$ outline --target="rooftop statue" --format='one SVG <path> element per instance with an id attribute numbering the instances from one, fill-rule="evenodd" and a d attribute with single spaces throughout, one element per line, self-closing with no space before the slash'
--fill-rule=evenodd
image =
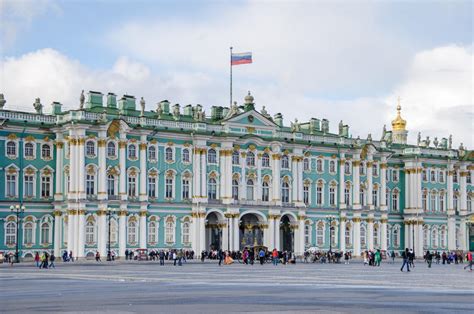
<path id="1" fill-rule="evenodd" d="M 300 132 L 301 130 L 300 123 L 299 123 L 297 118 L 296 117 L 294 122 L 291 122 L 291 128 L 292 132 Z"/>
<path id="2" fill-rule="evenodd" d="M 42 105 L 40 101 L 40 98 L 36 98 L 35 101 L 34 105 L 33 103 L 34 109 L 35 109 L 37 114 L 42 114 Z"/>
<path id="3" fill-rule="evenodd" d="M 438 148 L 438 146 L 439 142 L 437 137 L 435 137 L 433 143 L 436 148 Z"/>
<path id="4" fill-rule="evenodd" d="M 158 117 L 162 117 L 161 116 L 163 112 L 163 110 L 161 102 L 157 104 L 157 108 L 156 110 Z"/>
<path id="5" fill-rule="evenodd" d="M 145 101 L 143 97 L 141 97 L 140 104 L 141 109 L 141 113 L 140 116 L 143 117 L 145 116 Z"/>
<path id="6" fill-rule="evenodd" d="M 239 112 L 238 105 L 237 107 L 237 103 L 235 100 L 234 103 L 230 106 L 230 110 L 229 111 L 225 117 L 225 119 L 228 119 L 238 114 Z"/>
<path id="7" fill-rule="evenodd" d="M 84 94 L 84 90 L 82 90 L 80 97 L 80 110 L 83 110 L 84 108 L 85 97 Z"/>
<path id="8" fill-rule="evenodd" d="M 420 146 L 421 142 L 421 132 L 418 132 L 417 139 L 417 146 Z"/>
<path id="9" fill-rule="evenodd" d="M 452 136 L 450 133 L 448 141 L 448 149 L 452 149 Z"/>
<path id="10" fill-rule="evenodd" d="M 0 94 L 0 109 L 3 109 L 4 105 L 5 105 L 6 101 L 4 97 L 4 94 Z"/>

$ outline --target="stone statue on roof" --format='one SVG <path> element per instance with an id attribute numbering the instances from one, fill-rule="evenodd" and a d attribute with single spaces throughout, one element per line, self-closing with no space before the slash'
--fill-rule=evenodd
<path id="1" fill-rule="evenodd" d="M 4 97 L 4 94 L 0 94 L 0 109 L 3 109 L 4 105 L 5 105 L 6 101 Z"/>
<path id="2" fill-rule="evenodd" d="M 267 111 L 266 110 L 265 106 L 263 106 L 261 112 L 261 114 L 267 118 L 269 117 L 269 115 Z"/>
<path id="3" fill-rule="evenodd" d="M 430 147 L 429 146 L 431 142 L 430 138 L 431 137 L 427 136 L 425 141 L 426 145 L 426 147 Z"/>
<path id="4" fill-rule="evenodd" d="M 239 111 L 236 100 L 232 105 L 231 105 L 227 114 L 225 117 L 225 119 L 228 119 L 238 114 L 239 112 Z"/>
<path id="5" fill-rule="evenodd" d="M 175 120 L 179 120 L 180 114 L 180 109 L 179 104 L 175 104 L 173 107 L 173 113 L 172 113 Z"/>
<path id="6" fill-rule="evenodd" d="M 360 136 L 358 136 L 355 141 L 355 145 L 358 147 L 362 146 L 361 145 L 361 141 Z"/>
<path id="7" fill-rule="evenodd" d="M 80 97 L 80 110 L 83 110 L 84 108 L 85 97 L 84 94 L 84 90 L 82 90 Z"/>
<path id="8" fill-rule="evenodd" d="M 421 142 L 421 132 L 418 132 L 417 139 L 417 146 L 420 146 Z"/>
<path id="9" fill-rule="evenodd" d="M 300 132 L 301 130 L 300 123 L 299 123 L 297 118 L 296 117 L 294 122 L 290 122 L 291 124 L 291 128 L 292 132 Z"/>
<path id="10" fill-rule="evenodd" d="M 371 143 L 372 141 L 372 137 L 371 133 L 369 133 L 367 138 L 367 142 Z"/>
<path id="11" fill-rule="evenodd" d="M 145 101 L 143 97 L 141 97 L 140 103 L 141 111 L 140 116 L 143 117 L 145 116 Z"/>
<path id="12" fill-rule="evenodd" d="M 437 137 L 435 137 L 433 143 L 436 148 L 438 148 L 438 146 L 439 142 Z"/>
<path id="13" fill-rule="evenodd" d="M 450 134 L 448 140 L 448 149 L 452 149 L 452 134 Z"/>
<path id="14" fill-rule="evenodd" d="M 459 151 L 459 156 L 462 157 L 465 155 L 465 149 L 462 142 L 461 144 L 460 142 Z"/>
<path id="15" fill-rule="evenodd" d="M 344 121 L 340 120 L 339 124 L 338 128 L 339 126 L 339 135 L 342 135 L 343 133 L 343 122 Z"/>
<path id="16" fill-rule="evenodd" d="M 163 110 L 161 102 L 157 104 L 157 108 L 156 110 L 158 117 L 162 117 L 161 116 L 163 112 Z"/>
<path id="17" fill-rule="evenodd" d="M 42 105 L 40 101 L 40 98 L 36 98 L 34 104 L 33 103 L 34 109 L 35 109 L 37 114 L 42 114 Z"/>

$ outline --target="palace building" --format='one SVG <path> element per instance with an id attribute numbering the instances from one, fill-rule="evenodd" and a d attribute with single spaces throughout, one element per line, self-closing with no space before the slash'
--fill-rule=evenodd
<path id="1" fill-rule="evenodd" d="M 474 250 L 473 190 L 474 152 L 461 147 L 453 149 L 451 136 L 441 139 L 418 138 L 416 145 L 407 143 L 407 122 L 402 118 L 400 103 L 390 131 L 383 128 L 383 136 L 377 141 L 369 134 L 366 139 L 352 138 L 348 126 L 341 121 L 336 132 L 331 132 L 328 119 L 313 118 L 305 122 L 294 121 L 286 127 L 280 113 L 271 116 L 264 108 L 257 110 L 249 92 L 241 106 L 236 103 L 229 107 L 212 106 L 209 116 L 200 105 L 172 105 L 166 100 L 159 102 L 154 111 L 145 111 L 145 100 L 126 95 L 118 99 L 116 95 L 90 91 L 87 95 L 81 94 L 77 109 L 63 111 L 61 103 L 53 102 L 47 114 L 38 98 L 33 105 L 35 112 L 17 112 L 0 94 L 0 175 L 3 183 L 0 187 L 0 252 L 15 252 L 17 244 L 21 258 L 30 257 L 37 251 L 52 250 L 59 256 L 65 249 L 80 258 L 93 256 L 97 250 L 104 256 L 110 246 L 117 256 L 124 256 L 125 250 L 181 248 L 197 252 L 213 249 L 235 250 L 261 245 L 302 254 L 308 248 L 350 251 L 357 257 L 365 250 L 375 249 L 401 251 L 406 247 L 414 249 L 418 257 L 425 250 Z"/>

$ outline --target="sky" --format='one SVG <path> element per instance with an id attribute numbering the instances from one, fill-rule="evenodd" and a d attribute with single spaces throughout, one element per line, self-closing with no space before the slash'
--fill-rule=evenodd
<path id="1" fill-rule="evenodd" d="M 330 119 L 330 131 L 336 132 L 340 120 L 349 125 L 351 136 L 380 138 L 384 124 L 389 130 L 396 115 L 397 97 L 401 98 L 402 116 L 407 122 L 410 143 L 416 143 L 417 134 L 432 139 L 453 136 L 454 146 L 462 143 L 470 149 L 474 146 L 473 132 L 474 118 L 473 1 L 297 1 L 175 1 L 75 0 L 63 1 L 41 0 L 0 0 L 0 89 L 7 101 L 5 109 L 33 111 L 34 98 L 39 97 L 48 111 L 53 100 L 61 102 L 64 109 L 78 108 L 81 90 L 133 95 L 138 99 L 143 96 L 148 110 L 155 110 L 158 102 L 167 98 L 173 104 L 202 104 L 209 114 L 212 105 L 225 106 L 229 105 L 229 47 L 234 46 L 234 52 L 253 52 L 253 64 L 233 66 L 233 98 L 240 103 L 250 90 L 259 111 L 263 105 L 271 115 L 282 112 L 287 126 L 296 118 L 303 123 L 312 117 Z"/>

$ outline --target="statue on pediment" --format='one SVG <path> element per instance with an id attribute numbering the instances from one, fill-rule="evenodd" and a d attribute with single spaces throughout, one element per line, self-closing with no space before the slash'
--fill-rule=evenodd
<path id="1" fill-rule="evenodd" d="M 229 110 L 226 116 L 225 115 L 225 119 L 228 119 L 238 114 L 239 112 L 239 111 L 236 100 L 232 105 L 231 105 Z"/>
<path id="2" fill-rule="evenodd" d="M 42 114 L 42 107 L 43 107 L 40 101 L 40 98 L 36 98 L 34 104 L 33 103 L 34 109 L 35 109 L 37 114 Z"/>
<path id="3" fill-rule="evenodd" d="M 420 146 L 421 142 L 421 132 L 418 132 L 417 139 L 417 146 Z"/>
<path id="4" fill-rule="evenodd" d="M 0 109 L 3 109 L 4 105 L 5 105 L 6 101 L 4 97 L 4 94 L 0 94 Z"/>
<path id="5" fill-rule="evenodd" d="M 426 145 L 426 147 L 430 147 L 429 146 L 431 142 L 430 138 L 431 137 L 427 136 L 425 141 Z"/>
<path id="6" fill-rule="evenodd" d="M 452 149 L 452 134 L 450 134 L 448 140 L 448 149 Z"/>
<path id="7" fill-rule="evenodd" d="M 371 143 L 372 141 L 372 137 L 371 133 L 369 133 L 367 138 L 367 142 Z"/>
<path id="8" fill-rule="evenodd" d="M 265 106 L 262 106 L 261 114 L 265 117 L 269 119 L 270 117 L 270 116 L 266 110 Z"/>
<path id="9" fill-rule="evenodd" d="M 343 133 L 343 122 L 344 121 L 340 120 L 339 124 L 338 128 L 339 126 L 339 135 L 342 135 Z"/>

